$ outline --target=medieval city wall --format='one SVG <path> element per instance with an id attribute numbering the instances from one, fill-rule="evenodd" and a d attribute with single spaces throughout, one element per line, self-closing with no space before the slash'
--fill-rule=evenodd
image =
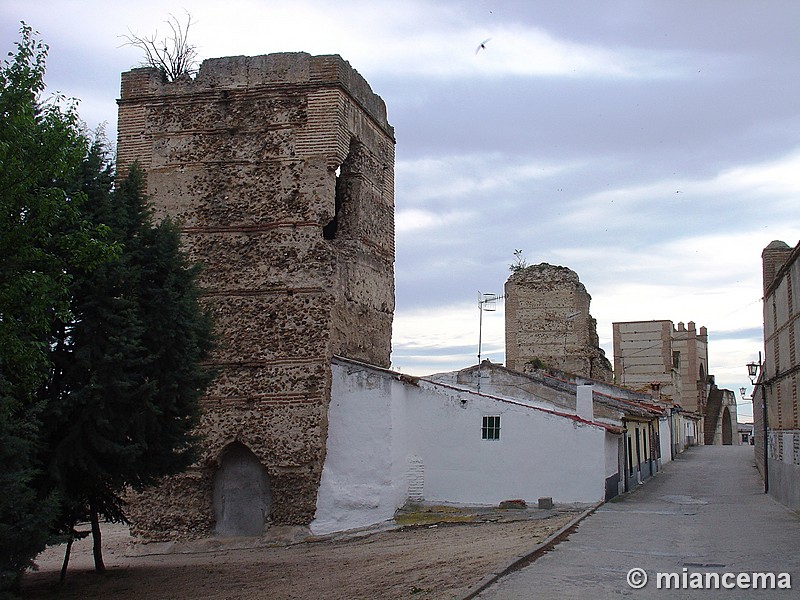
<path id="1" fill-rule="evenodd" d="M 196 78 L 167 83 L 155 69 L 135 69 L 123 74 L 119 108 L 118 167 L 122 175 L 136 161 L 145 172 L 148 195 L 158 215 L 179 220 L 183 245 L 191 260 L 202 263 L 203 304 L 214 315 L 217 344 L 211 365 L 219 374 L 203 400 L 204 453 L 195 468 L 139 498 L 130 511 L 137 532 L 149 539 L 200 537 L 215 532 L 214 479 L 231 443 L 242 444 L 265 469 L 269 490 L 264 512 L 267 525 L 306 525 L 312 520 L 325 450 L 332 356 L 340 355 L 384 367 L 389 365 L 394 297 L 394 139 L 383 101 L 371 91 L 366 81 L 340 57 L 287 53 L 253 57 L 231 57 L 204 61 Z"/>

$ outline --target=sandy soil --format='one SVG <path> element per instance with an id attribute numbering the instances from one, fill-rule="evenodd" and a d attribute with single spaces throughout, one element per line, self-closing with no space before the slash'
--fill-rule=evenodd
<path id="1" fill-rule="evenodd" d="M 38 571 L 28 574 L 23 583 L 24 598 L 67 600 L 101 598 L 105 600 L 174 599 L 332 599 L 440 599 L 461 597 L 488 574 L 509 564 L 514 558 L 526 553 L 581 513 L 581 509 L 573 508 L 550 511 L 509 511 L 465 517 L 461 515 L 428 515 L 428 519 L 415 519 L 417 524 L 375 533 L 280 546 L 220 549 L 204 552 L 131 555 L 127 528 L 117 525 L 104 525 L 104 556 L 107 568 L 105 576 L 93 573 L 89 539 L 74 544 L 66 585 L 58 586 L 58 580 L 64 547 L 50 548 L 37 559 Z"/>

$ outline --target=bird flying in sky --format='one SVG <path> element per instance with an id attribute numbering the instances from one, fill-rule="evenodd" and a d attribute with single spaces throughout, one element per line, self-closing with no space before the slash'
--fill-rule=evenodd
<path id="1" fill-rule="evenodd" d="M 480 50 L 483 49 L 485 50 L 486 48 L 485 44 L 491 40 L 491 38 L 487 38 L 487 39 L 480 43 L 478 47 L 476 49 L 475 54 L 477 55 Z"/>

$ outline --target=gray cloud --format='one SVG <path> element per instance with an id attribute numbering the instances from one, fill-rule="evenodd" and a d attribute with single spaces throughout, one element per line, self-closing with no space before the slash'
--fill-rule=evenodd
<path id="1" fill-rule="evenodd" d="M 758 349 L 760 334 L 760 252 L 773 238 L 796 244 L 800 223 L 795 203 L 800 192 L 800 39 L 797 34 L 800 4 L 794 1 L 732 2 L 725 0 L 534 2 L 348 2 L 334 4 L 310 0 L 277 7 L 233 0 L 223 7 L 215 2 L 193 2 L 196 39 L 205 56 L 297 50 L 339 53 L 358 69 L 385 100 L 397 137 L 397 303 L 395 363 L 419 373 L 466 365 L 477 359 L 477 290 L 501 292 L 514 249 L 523 249 L 529 262 L 550 261 L 576 270 L 592 295 L 600 336 L 609 354 L 611 322 L 649 318 L 693 321 L 709 327 L 711 368 L 721 386 L 736 389 L 744 382 L 741 367 Z M 11 51 L 22 18 L 41 31 L 52 47 L 47 78 L 51 89 L 82 98 L 81 113 L 91 126 L 107 120 L 113 138 L 120 72 L 137 64 L 136 52 L 119 47 L 128 28 L 151 32 L 171 13 L 184 14 L 178 2 L 150 3 L 140 9 L 101 2 L 74 4 L 66 15 L 61 2 L 8 2 L 0 8 L 0 36 Z M 486 344 L 493 360 L 502 360 L 502 316 L 497 313 L 488 324 Z M 488 37 L 493 38 L 477 56 L 474 47 Z"/>

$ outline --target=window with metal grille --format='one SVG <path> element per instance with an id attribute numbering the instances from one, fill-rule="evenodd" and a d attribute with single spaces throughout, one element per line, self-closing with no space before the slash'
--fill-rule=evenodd
<path id="1" fill-rule="evenodd" d="M 482 439 L 487 440 L 500 440 L 500 416 L 482 416 L 482 427 L 481 429 Z"/>

